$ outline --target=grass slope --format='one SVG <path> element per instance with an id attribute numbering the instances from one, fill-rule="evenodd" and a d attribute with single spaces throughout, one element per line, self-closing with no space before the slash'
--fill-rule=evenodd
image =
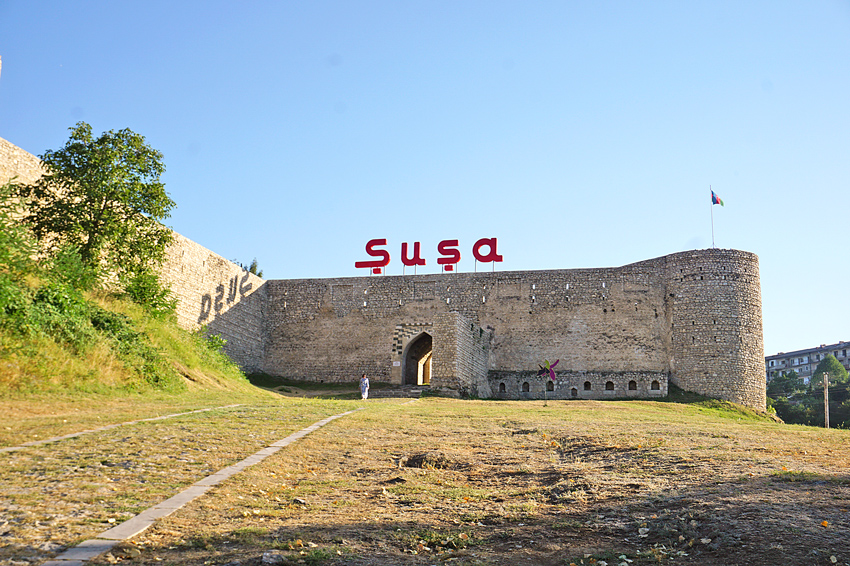
<path id="1" fill-rule="evenodd" d="M 234 403 L 260 403 L 274 400 L 274 395 L 251 385 L 242 372 L 220 350 L 201 335 L 180 329 L 170 317 L 153 317 L 132 302 L 101 292 L 78 293 L 71 288 L 37 282 L 27 286 L 24 293 L 29 302 L 21 312 L 6 313 L 0 332 L 0 447 L 123 421 Z"/>

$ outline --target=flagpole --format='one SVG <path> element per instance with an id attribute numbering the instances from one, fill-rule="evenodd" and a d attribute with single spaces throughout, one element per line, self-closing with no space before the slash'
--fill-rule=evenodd
<path id="1" fill-rule="evenodd" d="M 715 246 L 714 234 L 713 223 L 713 207 L 714 203 L 712 198 L 710 206 L 711 206 L 711 220 L 712 240 L 712 248 L 716 247 Z M 710 191 L 712 191 L 711 186 L 710 184 Z"/>

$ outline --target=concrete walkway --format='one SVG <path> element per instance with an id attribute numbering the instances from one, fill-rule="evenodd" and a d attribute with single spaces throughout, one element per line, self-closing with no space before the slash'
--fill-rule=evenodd
<path id="1" fill-rule="evenodd" d="M 363 409 L 359 408 L 329 417 L 317 422 L 274 443 L 237 463 L 227 467 L 195 483 L 176 495 L 152 507 L 119 525 L 101 533 L 95 537 L 67 550 L 50 561 L 44 562 L 42 566 L 81 566 L 87 561 L 111 549 L 119 543 L 140 533 L 152 525 L 158 519 L 169 515 L 186 504 L 201 496 L 214 486 L 248 467 L 261 462 L 282 448 L 339 418 Z M 112 425 L 106 428 L 121 425 Z"/>
<path id="2" fill-rule="evenodd" d="M 98 428 L 40 440 L 28 442 L 18 446 L 0 448 L 0 453 L 6 452 L 10 452 L 23 449 L 27 447 L 50 443 L 80 436 L 86 434 L 103 431 L 123 426 L 137 424 L 141 422 L 162 420 L 192 414 L 220 409 L 231 408 L 241 406 L 241 403 L 218 407 L 201 409 L 187 412 L 143 419 L 108 425 Z"/>

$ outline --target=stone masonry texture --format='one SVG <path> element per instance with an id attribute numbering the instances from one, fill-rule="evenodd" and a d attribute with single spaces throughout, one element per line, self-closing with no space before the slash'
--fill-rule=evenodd
<path id="1" fill-rule="evenodd" d="M 764 410 L 765 392 L 758 258 L 753 254 L 735 250 L 710 249 L 678 253 L 617 268 L 339 278 L 267 281 L 264 372 L 292 378 L 349 381 L 364 371 L 377 380 L 398 382 L 401 373 L 392 370 L 406 362 L 400 354 L 417 333 L 413 328 L 434 334 L 432 386 L 484 396 L 500 396 L 499 385 L 513 372 L 511 383 L 537 369 L 544 359 L 559 360 L 560 381 L 554 397 L 571 398 L 573 382 L 580 379 L 578 398 L 666 395 L 668 381 L 688 390 Z M 489 373 L 486 382 L 475 376 L 483 358 Z M 471 344 L 476 327 L 479 331 L 480 351 Z M 591 389 L 584 390 L 584 381 L 591 381 Z M 454 312 L 453 322 L 444 316 Z"/>
<path id="2" fill-rule="evenodd" d="M 362 372 L 374 380 L 402 384 L 414 343 L 428 333 L 432 341 L 431 388 L 455 394 L 492 398 L 650 398 L 666 395 L 669 382 L 686 390 L 764 410 L 765 389 L 760 282 L 757 256 L 745 251 L 713 249 L 686 251 L 615 268 L 281 280 L 264 281 L 178 233 L 161 272 L 178 299 L 178 322 L 188 329 L 204 328 L 227 339 L 226 352 L 245 369 L 295 379 L 322 381 L 355 381 Z M 36 158 L 0 138 L 0 183 L 16 173 L 25 182 L 38 177 L 40 164 Z M 555 382 L 536 375 L 542 360 L 557 361 Z"/>
<path id="3" fill-rule="evenodd" d="M 261 370 L 259 363 L 263 358 L 264 337 L 263 320 L 263 311 L 265 300 L 265 281 L 244 269 L 179 234 L 174 232 L 174 238 L 162 267 L 162 277 L 178 300 L 177 317 L 179 326 L 192 330 L 204 329 L 205 333 L 218 335 L 226 340 L 224 351 L 247 372 Z"/>
<path id="4" fill-rule="evenodd" d="M 14 145 L 0 137 L 0 183 L 4 183 L 13 179 L 15 183 L 28 184 L 35 181 L 44 174 L 44 170 L 40 161 L 37 157 Z"/>
<path id="5" fill-rule="evenodd" d="M 433 355 L 432 386 L 462 395 L 486 398 L 493 397 L 488 378 L 489 364 L 490 333 L 457 312 L 450 312 L 437 315 L 433 326 L 434 338 Z"/>

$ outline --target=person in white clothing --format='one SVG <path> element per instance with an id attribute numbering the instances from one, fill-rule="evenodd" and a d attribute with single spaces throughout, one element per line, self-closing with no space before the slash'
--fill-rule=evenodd
<path id="1" fill-rule="evenodd" d="M 364 401 L 368 398 L 369 385 L 369 381 L 365 373 L 360 377 L 360 386 L 361 396 Z"/>

